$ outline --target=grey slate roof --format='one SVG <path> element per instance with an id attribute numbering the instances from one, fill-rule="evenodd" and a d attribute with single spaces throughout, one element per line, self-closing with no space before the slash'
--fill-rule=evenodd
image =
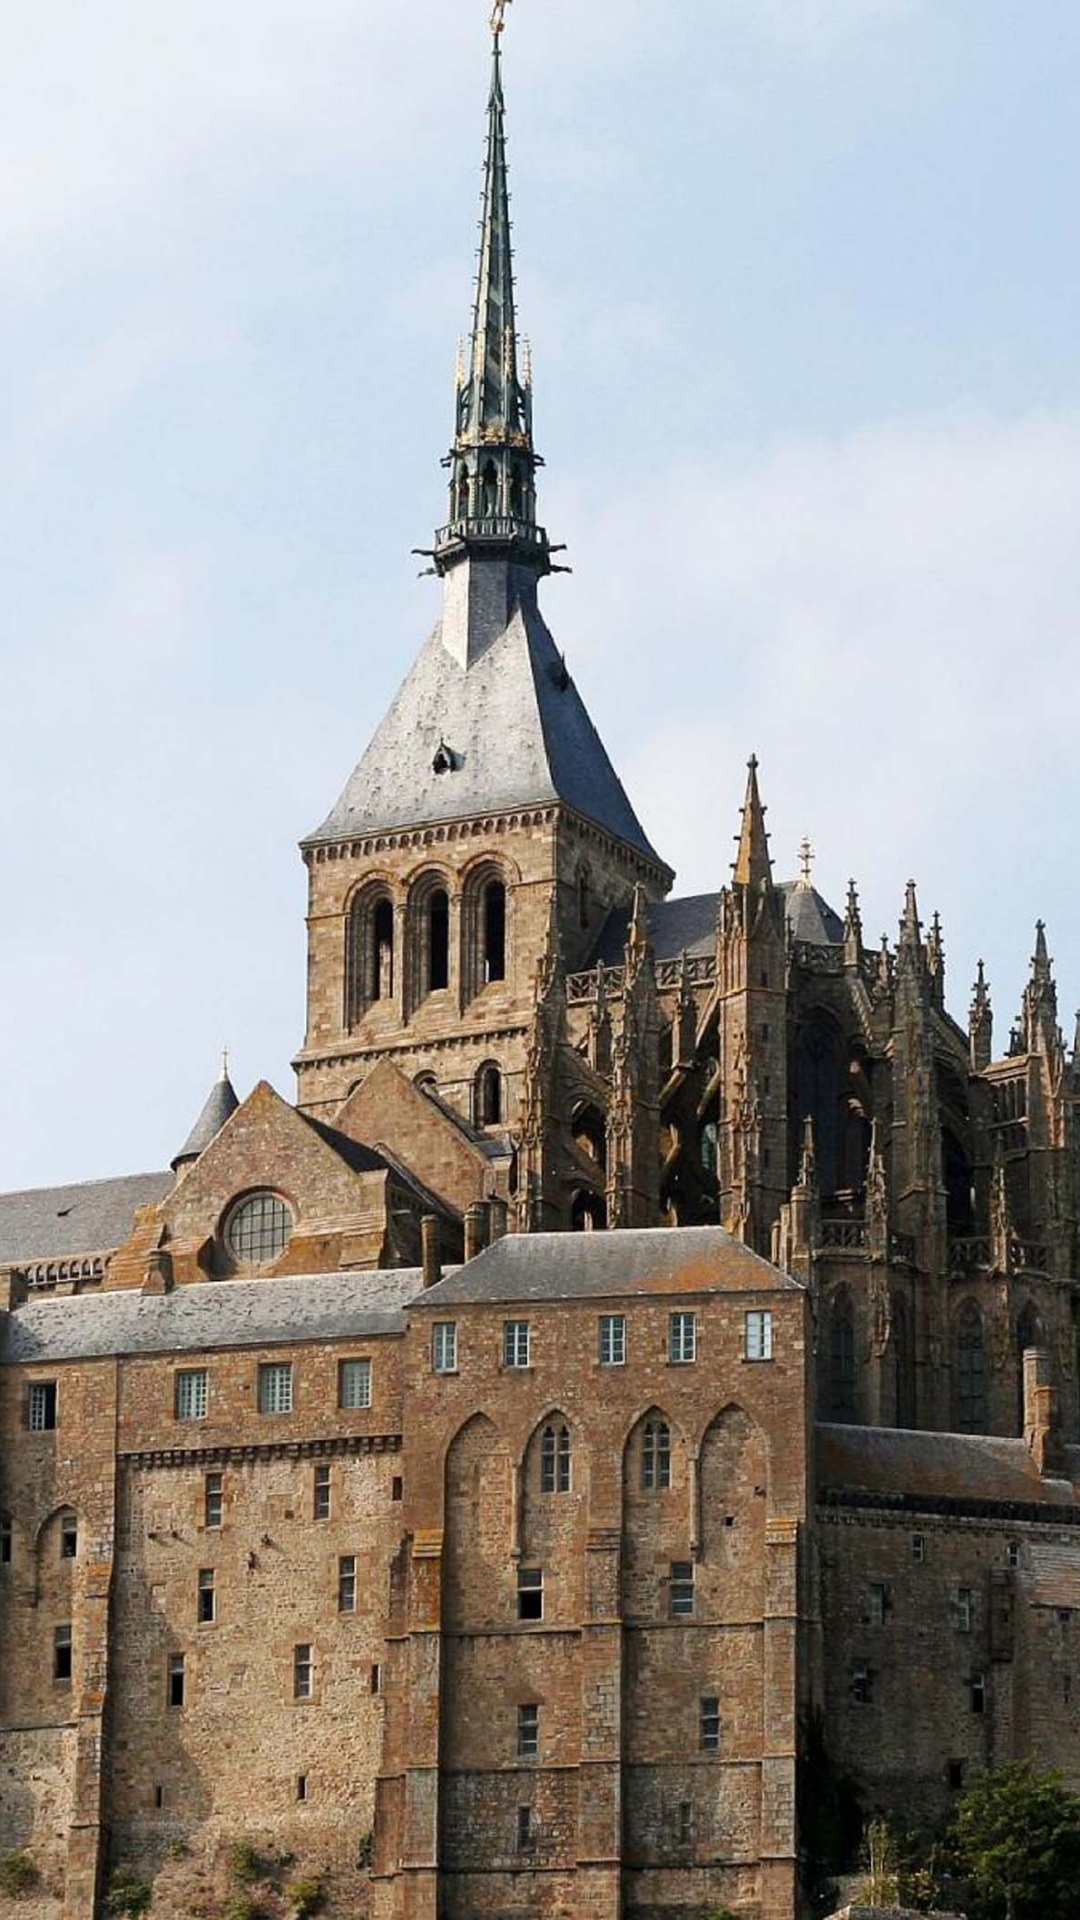
<path id="1" fill-rule="evenodd" d="M 422 1272 L 411 1270 L 334 1273 L 183 1286 L 166 1295 L 149 1296 L 127 1290 L 64 1298 L 33 1299 L 0 1320 L 0 1363 L 16 1364 L 134 1354 L 253 1347 L 303 1341 L 404 1332 L 406 1306 L 422 1288 Z"/>
<path id="2" fill-rule="evenodd" d="M 937 1499 L 1072 1505 L 1077 1497 L 1070 1479 L 1041 1478 L 1023 1439 L 859 1427 L 851 1425 L 821 1424 L 817 1430 L 819 1488 L 825 1490 L 920 1496 Z"/>
<path id="3" fill-rule="evenodd" d="M 160 1201 L 173 1187 L 173 1173 L 164 1171 L 62 1186 L 0 1194 L 0 1264 L 6 1265 L 112 1251 L 128 1237 L 137 1207 Z"/>
<path id="4" fill-rule="evenodd" d="M 709 893 L 649 903 L 646 908 L 646 922 L 656 960 L 674 959 L 686 951 L 690 957 L 707 956 L 714 952 L 719 893 Z M 816 945 L 835 945 L 843 942 L 843 922 L 816 889 L 800 881 L 778 883 L 778 890 L 783 896 L 788 926 L 794 939 Z M 630 916 L 629 908 L 613 911 L 604 923 L 591 958 L 591 965 L 619 966 L 623 961 Z"/>
<path id="5" fill-rule="evenodd" d="M 442 643 L 440 622 L 419 656 L 329 816 L 304 844 L 308 845 L 561 800 L 652 859 L 657 860 L 572 681 L 566 680 L 556 646 L 536 606 L 524 602 L 516 607 L 506 628 L 466 670 Z M 435 774 L 432 763 L 441 742 L 452 751 L 456 765 L 451 771 Z"/>
<path id="6" fill-rule="evenodd" d="M 423 1303 L 438 1308 L 457 1303 L 523 1302 L 657 1292 L 802 1291 L 798 1283 L 749 1250 L 719 1227 L 641 1229 L 594 1233 L 544 1233 L 503 1237 L 423 1295 Z"/>
<path id="7" fill-rule="evenodd" d="M 226 1072 L 222 1072 L 212 1088 L 186 1140 L 171 1162 L 174 1169 L 184 1162 L 198 1158 L 216 1137 L 227 1120 L 239 1105 L 239 1100 Z"/>

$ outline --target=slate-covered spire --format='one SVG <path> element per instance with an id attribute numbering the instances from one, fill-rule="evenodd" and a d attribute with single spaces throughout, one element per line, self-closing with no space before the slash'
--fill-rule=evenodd
<path id="1" fill-rule="evenodd" d="M 500 40 L 497 29 L 493 46 L 476 296 L 470 342 L 459 355 L 454 442 L 447 460 L 450 473 L 448 524 L 436 534 L 435 564 L 443 574 L 469 553 L 508 553 L 542 573 L 550 569 L 547 535 L 536 523 L 535 472 L 539 462 L 532 441 L 531 374 L 528 351 L 519 339 L 516 322 Z"/>
<path id="2" fill-rule="evenodd" d="M 771 885 L 772 875 L 767 836 L 764 821 L 765 809 L 761 802 L 757 778 L 757 757 L 752 755 L 748 765 L 748 775 L 737 854 L 732 875 L 736 885 L 753 888 Z"/>
<path id="3" fill-rule="evenodd" d="M 221 1070 L 184 1144 L 171 1161 L 171 1167 L 177 1175 L 195 1161 L 216 1137 L 239 1103 L 228 1073 L 227 1056 L 223 1055 Z"/>

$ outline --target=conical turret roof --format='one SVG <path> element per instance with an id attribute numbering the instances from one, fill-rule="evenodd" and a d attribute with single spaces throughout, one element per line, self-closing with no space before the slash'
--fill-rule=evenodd
<path id="1" fill-rule="evenodd" d="M 170 1163 L 174 1171 L 198 1158 L 216 1137 L 222 1127 L 239 1105 L 239 1100 L 228 1074 L 227 1066 L 223 1063 L 220 1075 L 214 1084 L 185 1142 Z"/>

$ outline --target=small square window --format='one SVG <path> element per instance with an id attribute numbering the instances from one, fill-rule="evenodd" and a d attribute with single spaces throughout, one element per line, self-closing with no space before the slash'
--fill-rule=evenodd
<path id="1" fill-rule="evenodd" d="M 342 1360 L 339 1369 L 339 1405 L 342 1409 L 353 1410 L 370 1408 L 372 1403 L 371 1380 L 371 1362 L 369 1358 Z"/>
<path id="2" fill-rule="evenodd" d="M 530 1323 L 526 1321 L 506 1321 L 503 1326 L 503 1364 L 506 1369 L 519 1369 L 528 1368 L 530 1364 Z"/>
<path id="3" fill-rule="evenodd" d="M 526 1805 L 518 1807 L 517 1820 L 517 1847 L 519 1851 L 527 1850 L 533 1845 L 535 1836 L 534 1831 L 532 1811 L 531 1806 Z"/>
<path id="4" fill-rule="evenodd" d="M 972 1714 L 983 1715 L 986 1709 L 986 1684 L 984 1672 L 976 1670 L 972 1673 L 969 1683 L 970 1707 Z"/>
<path id="5" fill-rule="evenodd" d="M 331 1516 L 331 1467 L 327 1464 L 319 1464 L 314 1467 L 313 1494 L 313 1519 L 318 1520 L 329 1520 Z"/>
<path id="6" fill-rule="evenodd" d="M 204 1419 L 208 1414 L 209 1377 L 206 1369 L 179 1370 L 175 1376 L 175 1417 L 180 1420 Z"/>
<path id="7" fill-rule="evenodd" d="M 293 1697 L 298 1700 L 311 1699 L 313 1690 L 313 1664 L 312 1649 L 310 1643 L 301 1643 L 294 1646 L 293 1675 Z"/>
<path id="8" fill-rule="evenodd" d="M 888 1596 L 887 1587 L 882 1583 L 871 1583 L 864 1592 L 862 1610 L 862 1624 L 876 1628 L 884 1626 L 888 1607 Z"/>
<path id="9" fill-rule="evenodd" d="M 954 1624 L 958 1632 L 968 1634 L 972 1633 L 974 1622 L 974 1604 L 975 1598 L 973 1590 L 966 1588 L 959 1588 L 954 1596 L 953 1609 Z"/>
<path id="10" fill-rule="evenodd" d="M 342 1613 L 351 1613 L 356 1611 L 357 1587 L 356 1556 L 340 1556 L 338 1563 L 338 1611 Z"/>
<path id="11" fill-rule="evenodd" d="M 865 1664 L 856 1664 L 852 1670 L 852 1697 L 855 1704 L 863 1705 L 872 1703 L 873 1691 L 873 1677 L 870 1669 Z"/>
<path id="12" fill-rule="evenodd" d="M 204 1491 L 204 1523 L 207 1528 L 221 1528 L 223 1520 L 223 1475 L 219 1470 L 205 1474 Z"/>
<path id="13" fill-rule="evenodd" d="M 1 1516 L 0 1521 L 0 1566 L 7 1566 L 12 1563 L 13 1553 L 13 1522 L 6 1516 Z"/>
<path id="14" fill-rule="evenodd" d="M 671 1562 L 669 1570 L 669 1614 L 671 1618 L 682 1618 L 694 1616 L 694 1567 L 692 1562 Z"/>
<path id="15" fill-rule="evenodd" d="M 438 1374 L 451 1374 L 457 1372 L 457 1323 L 452 1321 L 434 1323 L 432 1330 L 432 1363 L 433 1371 Z"/>
<path id="16" fill-rule="evenodd" d="M 1017 1541 L 1009 1541 L 1007 1548 L 1007 1565 L 1010 1570 L 1017 1570 L 1020 1566 L 1020 1547 Z"/>
<path id="17" fill-rule="evenodd" d="M 215 1574 L 213 1568 L 202 1568 L 198 1574 L 197 1603 L 197 1617 L 200 1624 L 210 1624 L 216 1620 L 216 1601 Z"/>
<path id="18" fill-rule="evenodd" d="M 270 1415 L 289 1414 L 293 1408 L 293 1371 L 291 1363 L 265 1363 L 258 1367 L 258 1409 L 261 1414 Z"/>
<path id="19" fill-rule="evenodd" d="M 913 1562 L 917 1564 L 924 1564 L 926 1555 L 925 1546 L 926 1548 L 925 1537 L 920 1532 L 911 1535 L 911 1549 Z"/>
<path id="20" fill-rule="evenodd" d="M 76 1559 L 78 1551 L 78 1526 L 76 1514 L 69 1511 L 61 1515 L 60 1524 L 59 1549 L 61 1559 Z"/>
<path id="21" fill-rule="evenodd" d="M 623 1314 L 600 1316 L 598 1324 L 599 1364 L 605 1367 L 623 1366 L 626 1362 L 626 1320 Z"/>
<path id="22" fill-rule="evenodd" d="M 749 1361 L 760 1362 L 772 1360 L 773 1355 L 772 1313 L 768 1310 L 753 1310 L 745 1314 L 745 1358 Z"/>
<path id="23" fill-rule="evenodd" d="M 543 1617 L 543 1570 L 538 1567 L 519 1567 L 517 1580 L 518 1618 L 524 1621 L 540 1621 Z"/>
<path id="24" fill-rule="evenodd" d="M 720 1748 L 720 1705 L 718 1696 L 703 1696 L 699 1702 L 699 1745 L 701 1750 L 707 1752 L 717 1752 Z"/>
<path id="25" fill-rule="evenodd" d="M 57 1423 L 57 1383 L 53 1381 L 33 1382 L 29 1387 L 28 1402 L 28 1423 L 30 1431 L 39 1432 L 56 1429 Z"/>
<path id="26" fill-rule="evenodd" d="M 174 1653 L 169 1656 L 167 1690 L 168 1705 L 173 1708 L 182 1708 L 185 1703 L 185 1657 L 183 1653 Z"/>
<path id="27" fill-rule="evenodd" d="M 72 1629 L 70 1623 L 64 1623 L 55 1627 L 53 1639 L 53 1677 L 55 1681 L 66 1684 L 71 1682 L 73 1657 Z"/>
<path id="28" fill-rule="evenodd" d="M 697 1315 L 693 1312 L 672 1312 L 669 1316 L 669 1361 L 673 1364 L 689 1364 L 695 1362 L 697 1355 Z"/>
<path id="29" fill-rule="evenodd" d="M 520 1759 L 537 1759 L 539 1752 L 539 1706 L 535 1703 L 519 1705 L 517 1712 L 517 1754 Z"/>

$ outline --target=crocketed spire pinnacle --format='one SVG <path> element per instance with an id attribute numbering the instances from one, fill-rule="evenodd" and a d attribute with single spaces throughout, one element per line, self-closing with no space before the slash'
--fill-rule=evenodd
<path id="1" fill-rule="evenodd" d="M 536 525 L 535 471 L 539 461 L 532 443 L 531 374 L 516 324 L 500 40 L 496 33 L 493 51 L 482 206 L 479 265 L 471 339 L 458 367 L 455 435 L 448 461 L 450 469 L 449 523 L 436 534 L 435 564 L 442 573 L 470 551 L 512 550 L 515 560 L 529 559 L 540 573 L 549 570 L 548 542 L 544 530 Z"/>
<path id="2" fill-rule="evenodd" d="M 760 798 L 757 776 L 757 758 L 753 755 L 748 763 L 748 775 L 737 855 L 733 872 L 734 881 L 738 885 L 753 887 L 771 884 L 772 876 L 767 835 L 764 822 L 765 811 Z"/>

